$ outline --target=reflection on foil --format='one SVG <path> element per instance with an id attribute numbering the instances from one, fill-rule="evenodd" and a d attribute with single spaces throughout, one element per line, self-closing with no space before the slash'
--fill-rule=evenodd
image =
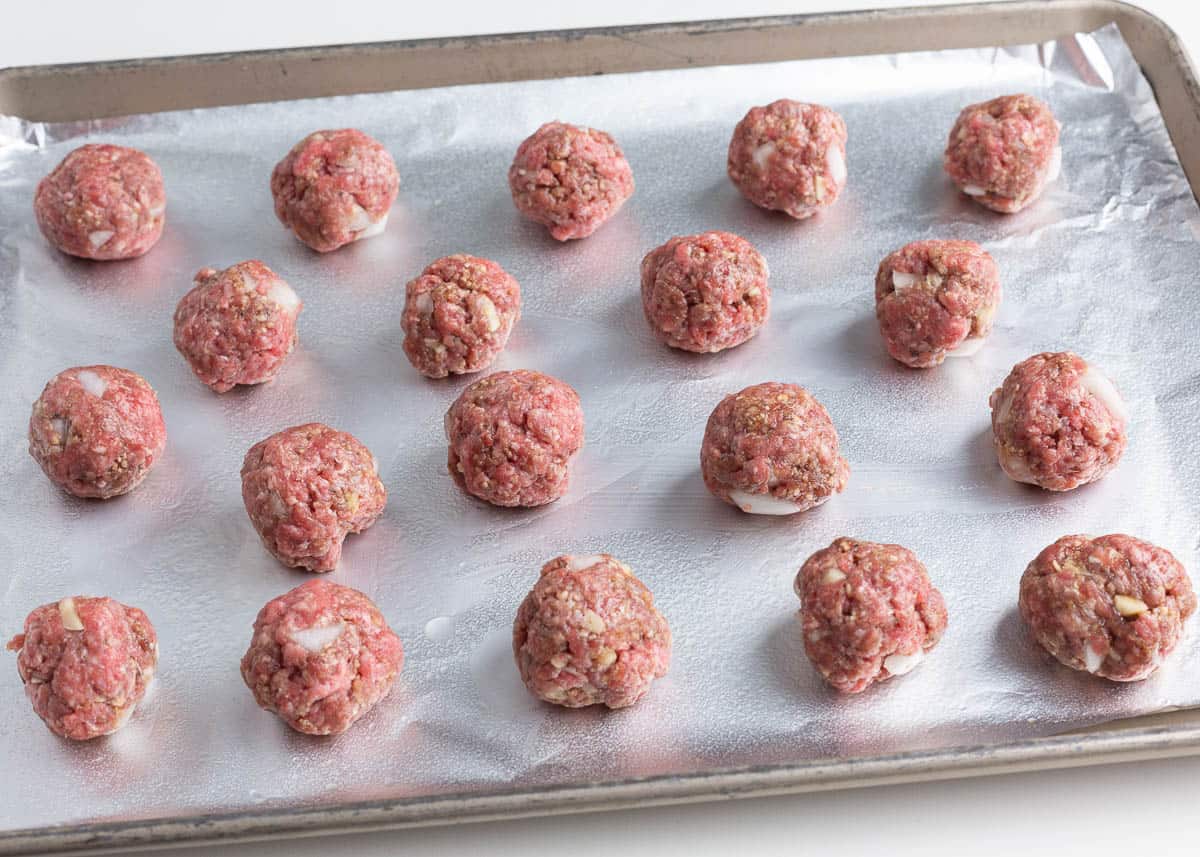
<path id="1" fill-rule="evenodd" d="M 156 692 L 119 736 L 77 747 L 56 739 L 31 714 L 11 660 L 0 664 L 0 770 L 22 772 L 5 791 L 0 829 L 597 780 L 1002 741 L 1200 701 L 1200 635 L 1192 632 L 1158 677 L 1123 687 L 1061 669 L 1027 640 L 1015 608 L 1019 574 L 1038 550 L 1064 533 L 1128 531 L 1168 547 L 1193 566 L 1199 528 L 1200 341 L 1194 334 L 1198 211 L 1146 84 L 1115 28 L 1057 45 L 712 68 L 416 91 L 44 126 L 0 119 L 0 488 L 8 499 L 0 542 L 0 630 L 15 634 L 29 608 L 69 594 L 107 594 L 147 609 L 158 627 L 162 654 Z M 406 644 L 406 666 L 392 694 L 347 734 L 324 740 L 294 734 L 255 706 L 237 671 L 260 605 L 307 578 L 267 556 L 243 513 L 238 472 L 246 448 L 277 429 L 311 419 L 353 432 L 375 452 L 391 498 L 383 519 L 349 541 L 336 579 L 375 598 Z M 446 475 L 441 416 L 467 380 L 428 382 L 408 366 L 399 344 L 403 284 L 434 258 L 459 251 L 496 259 L 523 284 L 525 312 L 496 368 L 534 367 L 565 379 L 581 392 L 588 435 L 569 495 L 551 507 L 523 512 L 490 508 L 463 497 Z M 511 619 L 543 562 L 558 554 L 607 552 L 626 560 L 653 590 L 677 640 L 672 670 L 637 707 L 620 712 L 552 710 L 525 694 L 510 657 Z M 948 601 L 951 624 L 941 645 L 913 673 L 850 699 L 829 692 L 803 657 L 791 580 L 804 558 L 839 535 L 905 543 L 923 559 Z M 803 383 L 829 407 L 853 470 L 846 492 L 808 514 L 781 518 L 745 515 L 708 495 L 699 477 L 698 448 L 706 417 L 723 394 L 768 378 Z M 986 399 L 1015 362 L 1039 350 L 1076 349 L 1112 377 L 1131 408 L 1130 450 L 1117 471 L 1101 483 L 1060 496 L 1012 483 L 995 465 Z M 108 503 L 76 502 L 51 487 L 25 452 L 27 410 L 47 379 L 64 367 L 102 361 L 142 372 L 159 391 L 169 431 L 167 453 L 139 491 Z M 873 316 L 873 275 L 881 257 L 910 240 L 937 237 L 980 240 L 1000 264 L 1005 295 L 993 333 L 978 354 L 926 372 L 905 370 L 885 356 Z M 772 320 L 755 340 L 718 356 L 685 355 L 658 344 L 641 315 L 638 268 L 643 254 L 671 236 L 715 227 L 746 235 L 771 263 Z M 171 314 L 196 269 L 258 257 L 286 278 L 305 302 L 299 346 L 275 384 L 216 396 L 197 382 L 171 345 Z M 37 180 L 85 138 L 145 148 L 164 168 L 169 200 L 165 238 L 145 258 L 93 265 L 54 253 L 38 235 L 29 203 Z M 308 251 L 275 221 L 267 183 L 272 165 L 296 140 L 318 127 L 360 126 L 390 147 L 403 175 L 402 193 L 384 235 L 322 257 Z M 829 103 L 848 120 L 848 190 L 832 210 L 800 223 L 750 207 L 724 176 L 728 135 L 749 106 L 784 96 Z M 514 211 L 504 177 L 519 140 L 553 117 L 610 130 L 630 158 L 639 189 L 619 215 L 590 238 L 560 245 Z M 1013 217 L 991 214 L 954 191 L 940 168 L 945 136 L 963 104 L 1023 89 L 1048 100 L 1063 123 L 1064 175 L 1035 206 Z"/>

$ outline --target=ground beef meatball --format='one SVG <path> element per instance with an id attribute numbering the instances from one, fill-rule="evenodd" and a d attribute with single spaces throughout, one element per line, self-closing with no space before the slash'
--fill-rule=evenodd
<path id="1" fill-rule="evenodd" d="M 910 550 L 901 546 L 839 538 L 826 548 L 814 553 L 802 566 L 795 581 L 795 590 L 801 601 L 800 616 L 807 656 L 829 685 L 844 693 L 860 693 L 872 684 L 911 671 L 936 646 L 948 623 L 944 598 L 930 580 L 924 566 Z"/>
<path id="2" fill-rule="evenodd" d="M 142 256 L 158 242 L 164 228 L 166 199 L 162 175 L 157 165 L 144 153 L 135 149 L 105 144 L 87 144 L 72 151 L 37 187 L 34 202 L 37 223 L 47 240 L 64 253 L 92 260 L 118 260 Z"/>
<path id="3" fill-rule="evenodd" d="M 769 312 L 770 292 L 766 259 L 747 241 L 731 232 L 710 231 L 698 235 L 675 237 L 646 255 L 641 264 L 641 290 L 645 315 L 656 335 L 669 346 L 689 351 L 711 353 L 739 345 L 754 336 L 765 322 Z"/>
<path id="4" fill-rule="evenodd" d="M 297 341 L 296 323 L 303 304 L 290 286 L 262 262 L 253 260 L 239 263 L 222 271 L 205 267 L 195 275 L 193 288 L 180 301 L 174 314 L 174 343 L 201 381 L 217 392 L 224 393 L 236 386 L 266 383 L 276 376 Z"/>
<path id="5" fill-rule="evenodd" d="M 724 398 L 712 412 L 705 429 L 700 457 L 702 473 L 706 486 L 715 496 L 749 514 L 786 515 L 814 508 L 845 488 L 850 466 L 839 454 L 839 437 L 826 409 L 808 391 L 794 384 L 771 382 L 751 386 Z"/>
<path id="6" fill-rule="evenodd" d="M 256 616 L 251 643 L 241 662 L 241 674 L 259 706 L 274 713 L 296 731 L 324 736 L 344 732 L 388 694 L 403 663 L 402 643 L 371 600 L 359 590 L 316 578 L 268 602 Z"/>
<path id="7" fill-rule="evenodd" d="M 1012 213 L 1020 210 L 1035 200 L 1047 184 L 1056 180 L 1061 168 L 1061 149 L 1059 145 L 1059 126 L 1048 106 L 1033 96 L 1021 94 L 1000 97 L 964 108 L 951 131 L 944 156 L 945 170 L 960 190 L 985 207 L 1001 213 Z"/>
<path id="8" fill-rule="evenodd" d="M 519 370 L 493 373 L 469 385 L 450 408 L 445 417 L 445 429 L 449 444 L 448 470 L 459 486 L 467 493 L 498 506 L 539 506 L 560 498 L 568 488 L 570 461 L 584 443 L 584 418 L 578 394 L 567 383 L 535 371 Z"/>
<path id="9" fill-rule="evenodd" d="M 1037 354 L 1017 364 L 990 400 L 994 444 L 1001 467 L 1015 481 L 1033 484 L 1052 491 L 1066 491 L 1102 478 L 1116 466 L 1127 445 L 1126 427 L 1128 416 L 1123 400 L 1109 379 L 1077 355 L 1063 352 Z"/>
<path id="10" fill-rule="evenodd" d="M 7 648 L 18 653 L 18 671 L 35 711 L 53 733 L 69 739 L 86 740 L 113 733 L 124 726 L 144 696 L 156 668 L 158 656 L 157 634 L 144 612 L 106 597 L 74 596 L 36 608 L 25 620 L 24 631 L 7 643 Z"/>
<path id="11" fill-rule="evenodd" d="M 346 534 L 365 531 L 382 515 L 388 497 L 378 474 L 377 462 L 369 450 L 353 436 L 316 422 L 283 430 L 252 446 L 245 457 L 241 472 L 243 501 L 251 521 L 268 551 L 287 566 L 323 573 L 337 568 Z"/>
<path id="12" fill-rule="evenodd" d="M 398 193 L 400 179 L 394 161 L 383 145 L 358 129 L 319 130 L 302 139 L 273 170 L 271 185 L 277 217 L 304 243 L 318 252 L 330 252 L 349 243 L 383 233 L 389 213 Z"/>
<path id="13" fill-rule="evenodd" d="M 33 406 L 29 427 L 29 451 L 50 480 L 67 492 L 77 497 L 106 499 L 129 492 L 140 484 L 166 446 L 166 429 L 157 396 L 149 384 L 136 373 L 104 364 L 66 369 L 51 379 Z"/>
<path id="14" fill-rule="evenodd" d="M 571 708 L 602 704 L 613 710 L 633 705 L 647 693 L 653 680 L 666 675 L 670 662 L 672 637 L 666 620 L 654 605 L 652 594 L 626 565 L 606 554 L 590 556 L 560 556 L 543 566 L 539 579 L 518 610 L 513 629 L 514 656 L 523 682 L 538 699 Z"/>
<path id="15" fill-rule="evenodd" d="M 519 283 L 498 264 L 486 259 L 461 254 L 437 259 L 406 286 L 406 299 L 402 317 L 405 353 L 415 368 L 429 378 L 443 378 L 450 374 L 463 374 L 481 371 L 491 364 L 506 344 L 512 329 L 520 317 L 521 297 Z"/>
<path id="16" fill-rule="evenodd" d="M 634 179 L 628 162 L 613 138 L 605 132 L 555 121 L 544 124 L 519 146 L 508 174 L 508 180 L 514 203 L 525 217 L 547 227 L 552 237 L 559 241 L 586 238 L 617 212 L 634 191 Z"/>
<path id="17" fill-rule="evenodd" d="M 952 240 L 926 240 L 913 242 L 887 256 L 878 267 L 875 287 L 876 315 L 887 350 L 894 359 L 912 368 L 925 368 L 939 365 L 947 357 L 970 356 L 978 351 L 990 331 L 1001 296 L 998 267 L 992 257 L 975 242 Z"/>
<path id="18" fill-rule="evenodd" d="M 1082 535 L 1065 536 L 1043 550 L 1026 569 L 1020 582 L 1019 609 L 1037 642 L 1064 665 L 1117 681 L 1136 681 L 1150 676 L 1174 649 L 1182 635 L 1184 623 L 1196 609 L 1197 601 L 1185 569 L 1169 551 L 1127 535 L 1114 534 L 1095 538 Z"/>
<path id="19" fill-rule="evenodd" d="M 782 211 L 797 219 L 804 219 L 833 204 L 845 186 L 847 177 L 846 154 L 847 130 L 843 118 L 828 107 L 781 99 L 764 106 L 752 108 L 736 126 L 729 146 L 727 166 L 729 177 L 747 199 L 765 209 Z"/>

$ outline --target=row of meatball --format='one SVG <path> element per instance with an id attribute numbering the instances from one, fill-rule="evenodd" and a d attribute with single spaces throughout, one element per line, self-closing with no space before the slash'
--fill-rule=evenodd
<path id="1" fill-rule="evenodd" d="M 948 357 L 970 356 L 979 350 L 990 330 L 1002 294 L 995 260 L 974 241 L 924 240 L 911 243 L 888 255 L 879 265 L 875 287 L 876 314 L 887 350 L 895 359 L 915 369 L 936 366 Z M 644 315 L 657 336 L 671 347 L 710 354 L 742 344 L 757 334 L 768 318 L 771 298 L 767 261 L 748 241 L 729 232 L 714 231 L 674 238 L 647 254 L 640 265 Z M 297 325 L 304 304 L 290 285 L 262 262 L 251 259 L 222 270 L 202 268 L 174 312 L 174 343 L 199 379 L 218 393 L 273 380 L 298 341 Z M 401 323 L 404 353 L 417 370 L 431 379 L 478 372 L 488 368 L 505 346 L 522 310 L 519 283 L 494 261 L 460 254 L 437 259 L 407 284 Z"/>
<path id="2" fill-rule="evenodd" d="M 513 633 L 513 649 L 521 677 L 538 697 L 572 707 L 603 703 L 615 708 L 632 704 L 648 690 L 651 681 L 666 674 L 671 650 L 671 631 L 646 588 L 625 565 L 605 554 L 588 557 L 562 556 L 545 565 L 539 579 L 518 610 Z M 316 578 L 268 602 L 257 614 L 249 646 L 241 662 L 241 675 L 260 706 L 275 713 L 297 731 L 322 735 L 341 733 L 387 695 L 404 662 L 402 643 L 373 602 L 358 590 Z M 53 732 L 66 738 L 85 740 L 113 733 L 126 723 L 148 688 L 158 663 L 157 634 L 145 612 L 105 597 L 73 596 L 34 609 L 7 648 L 18 653 L 18 670 L 35 711 Z"/>
<path id="3" fill-rule="evenodd" d="M 140 150 L 108 144 L 87 144 L 72 151 L 37 187 L 33 206 L 38 224 L 45 237 L 63 253 L 94 260 L 119 260 L 142 256 L 157 243 L 165 226 L 166 194 L 161 169 Z M 381 143 L 356 128 L 315 131 L 296 144 L 272 170 L 270 186 L 278 219 L 311 249 L 324 253 L 384 232 L 401 181 L 394 160 Z M 523 214 L 544 225 L 560 240 L 586 236 L 620 207 L 633 191 L 632 175 L 622 154 L 607 134 L 554 122 L 545 124 L 519 147 L 509 176 L 514 203 Z"/>
<path id="4" fill-rule="evenodd" d="M 1168 550 L 1126 535 L 1065 536 L 1046 548 L 1028 565 L 1020 581 L 1018 607 L 1035 640 L 1063 665 L 1119 682 L 1147 679 L 1174 649 L 1197 602 L 1187 572 Z M 672 634 L 649 589 L 623 563 L 606 553 L 589 556 L 560 556 L 546 564 L 516 614 L 511 645 L 521 680 L 538 699 L 571 708 L 602 704 L 613 710 L 634 704 L 669 670 Z M 257 703 L 300 732 L 322 735 L 342 733 L 387 695 L 403 664 L 403 646 L 371 599 L 355 589 L 316 578 L 267 603 L 258 614 L 240 672 Z M 936 647 L 949 621 L 944 599 L 913 552 L 901 546 L 841 538 L 806 559 L 795 580 L 804 653 L 825 681 L 838 691 L 858 694 L 874 683 L 911 672 Z M 74 596 L 34 609 L 7 648 L 18 652 L 18 670 L 35 711 L 55 734 L 80 741 L 112 733 L 125 724 L 146 692 L 158 662 L 156 630 L 144 612 L 106 597 Z"/>
<path id="5" fill-rule="evenodd" d="M 166 195 L 160 169 L 146 154 L 132 148 L 90 143 L 71 152 L 38 186 L 34 202 L 37 223 L 49 242 L 65 253 L 93 260 L 128 259 L 147 253 L 160 238 L 166 219 Z M 273 169 L 270 185 L 278 218 L 299 240 L 320 253 L 383 233 L 401 181 L 393 158 L 379 142 L 355 128 L 316 131 L 297 143 Z M 785 99 L 751 109 L 736 126 L 728 149 L 727 174 L 744 196 L 756 205 L 802 220 L 833 204 L 845 187 L 847 130 L 843 118 L 828 107 Z M 515 207 L 561 241 L 587 237 L 617 212 L 634 191 L 633 173 L 622 151 L 608 133 L 555 121 L 546 123 L 519 145 L 507 177 Z M 993 211 L 1016 212 L 1032 202 L 1057 175 L 1061 164 L 1059 126 L 1047 104 L 1022 93 L 964 107 L 951 130 L 944 156 L 944 168 L 962 192 Z"/>
<path id="6" fill-rule="evenodd" d="M 449 474 L 467 494 L 501 507 L 534 507 L 554 501 L 567 491 L 571 462 L 584 442 L 584 417 L 578 393 L 565 382 L 539 372 L 518 370 L 488 374 L 466 387 L 445 415 Z M 785 515 L 811 509 L 845 488 L 851 468 L 841 454 L 838 433 L 826 408 L 810 392 L 795 384 L 766 381 L 725 397 L 709 416 L 701 446 L 701 470 L 706 485 L 715 496 L 751 514 Z M 243 495 L 250 518 L 270 551 L 290 566 L 323 572 L 335 568 L 345 534 L 362 531 L 381 515 L 387 498 L 373 454 L 351 435 L 314 423 L 286 429 L 251 447 L 242 467 Z M 990 398 L 994 446 L 1001 467 L 1014 480 L 1061 492 L 1100 479 L 1115 467 L 1126 449 L 1128 412 L 1110 380 L 1076 354 L 1041 353 L 1019 363 Z M 107 499 L 130 491 L 143 480 L 166 445 L 166 427 L 155 392 L 137 373 L 108 365 L 68 368 L 51 379 L 32 407 L 29 429 L 29 451 L 52 482 L 75 496 Z"/>

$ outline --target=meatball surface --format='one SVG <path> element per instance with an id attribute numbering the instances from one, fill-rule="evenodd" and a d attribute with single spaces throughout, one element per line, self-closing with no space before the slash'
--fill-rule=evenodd
<path id="1" fill-rule="evenodd" d="M 944 598 L 930 580 L 924 566 L 909 548 L 839 537 L 827 548 L 814 553 L 802 566 L 795 581 L 795 590 L 801 601 L 800 615 L 806 655 L 828 684 L 844 693 L 860 693 L 872 684 L 913 670 L 937 644 L 948 623 Z"/>
<path id="2" fill-rule="evenodd" d="M 847 131 L 843 118 L 830 108 L 781 98 L 767 105 L 752 108 L 736 126 L 728 150 L 727 168 L 729 177 L 746 198 L 761 208 L 781 211 L 797 219 L 807 218 L 834 204 L 846 185 L 847 176 L 846 155 Z"/>
<path id="3" fill-rule="evenodd" d="M 696 235 L 675 237 L 646 255 L 641 264 L 641 289 L 644 312 L 657 337 L 670 346 L 688 351 L 710 353 L 739 345 L 755 335 L 768 318 L 770 294 L 767 261 L 748 241 L 730 232 L 710 231 Z"/>
<path id="4" fill-rule="evenodd" d="M 406 299 L 401 322 L 405 336 L 403 346 L 408 359 L 419 372 L 430 378 L 443 378 L 451 374 L 464 374 L 478 372 L 488 367 L 505 346 L 513 327 L 520 318 L 521 293 L 519 283 L 494 261 L 460 254 L 436 260 L 406 286 Z"/>
<path id="5" fill-rule="evenodd" d="M 654 605 L 652 594 L 626 565 L 606 554 L 590 556 L 560 556 L 544 565 L 537 583 L 521 604 L 513 626 L 513 651 L 520 674 L 527 688 L 541 700 L 571 708 L 602 704 L 611 709 L 631 706 L 645 695 L 654 679 L 666 676 L 670 662 L 672 639 L 667 621 Z"/>
<path id="6" fill-rule="evenodd" d="M 226 392 L 238 385 L 252 385 L 272 381 L 297 342 L 297 319 L 304 305 L 289 284 L 259 260 L 240 262 L 222 271 L 207 266 L 196 273 L 193 287 L 180 301 L 175 311 L 173 341 L 199 380 L 218 393 Z"/>
<path id="7" fill-rule="evenodd" d="M 373 602 L 363 592 L 322 579 L 313 579 L 268 602 L 257 614 L 250 645 L 241 662 L 241 674 L 259 706 L 279 716 L 290 727 L 305 734 L 328 735 L 344 732 L 388 694 L 403 664 L 402 643 Z"/>
<path id="8" fill-rule="evenodd" d="M 382 514 L 388 498 L 373 455 L 361 442 L 349 434 L 316 422 L 282 430 L 249 448 L 241 470 L 243 500 L 251 522 L 267 550 L 285 565 L 317 572 L 333 571 L 338 565 L 346 535 L 367 530 Z"/>
<path id="9" fill-rule="evenodd" d="M 34 210 L 39 228 L 49 242 L 65 254 L 93 260 L 119 260 L 142 256 L 160 240 L 165 223 L 166 196 L 161 170 L 145 153 L 135 149 L 106 144 L 87 144 L 70 152 L 59 165 L 39 183 L 35 193 Z"/>
<path id="10" fill-rule="evenodd" d="M 1080 357 L 1069 352 L 1037 354 L 1017 364 L 1000 387 L 991 394 L 990 401 L 994 444 L 1001 467 L 1011 479 L 1055 491 L 1066 491 L 1100 479 L 1116 467 L 1127 445 L 1127 412 L 1124 402 L 1110 380 Z"/>
<path id="11" fill-rule="evenodd" d="M 709 418 L 702 442 L 700 459 L 703 478 L 712 495 L 751 514 L 786 515 L 811 509 L 844 489 L 850 472 L 847 462 L 839 454 L 838 434 L 824 406 L 805 389 L 794 384 L 770 382 L 750 386 L 721 400 Z"/>
<path id="12" fill-rule="evenodd" d="M 29 427 L 29 451 L 50 480 L 63 490 L 77 497 L 106 499 L 126 493 L 139 486 L 166 446 L 166 429 L 158 399 L 152 387 L 142 377 L 131 371 L 102 364 L 66 369 L 50 380 L 33 406 Z"/>
<path id="13" fill-rule="evenodd" d="M 491 373 L 468 386 L 445 414 L 445 429 L 448 440 L 448 470 L 456 482 L 466 493 L 498 506 L 539 506 L 556 500 L 567 491 L 571 459 L 582 448 L 584 437 L 584 418 L 578 394 L 567 383 L 536 371 L 519 370 Z"/>
<path id="14" fill-rule="evenodd" d="M 888 353 L 899 362 L 914 368 L 938 366 L 946 357 L 969 356 L 977 351 L 990 331 L 1001 297 L 999 272 L 994 259 L 975 242 L 950 240 L 915 241 L 888 255 L 879 265 L 875 287 L 876 315 Z"/>
<path id="15" fill-rule="evenodd" d="M 318 252 L 330 252 L 350 243 L 384 232 L 390 210 L 398 194 L 400 178 L 392 157 L 377 140 L 356 129 L 315 131 L 295 145 L 273 170 L 270 183 L 277 217 L 302 242 Z"/>
<path id="16" fill-rule="evenodd" d="M 53 733 L 71 740 L 86 740 L 113 733 L 125 725 L 146 692 L 157 665 L 158 649 L 156 633 L 145 613 L 106 597 L 74 596 L 36 608 L 26 618 L 23 632 L 12 638 L 6 648 L 17 653 L 18 671 L 33 709 Z"/>
<path id="17" fill-rule="evenodd" d="M 969 105 L 961 111 L 950 133 L 943 160 L 945 170 L 960 190 L 985 207 L 1001 213 L 1014 213 L 1027 206 L 1039 196 L 1045 185 L 1057 179 L 1061 168 L 1061 149 L 1059 145 L 1059 126 L 1051 110 L 1045 103 L 1030 95 L 1020 94 L 999 97 L 986 102 Z"/>
<path id="18" fill-rule="evenodd" d="M 1019 610 L 1037 642 L 1065 666 L 1117 681 L 1136 681 L 1149 677 L 1175 648 L 1182 636 L 1184 622 L 1195 612 L 1197 601 L 1187 572 L 1170 551 L 1127 535 L 1116 534 L 1093 538 L 1082 535 L 1065 536 L 1043 550 L 1027 567 L 1020 581 Z"/>
<path id="19" fill-rule="evenodd" d="M 602 131 L 554 121 L 544 124 L 520 144 L 508 173 L 508 180 L 514 204 L 525 217 L 548 228 L 550 235 L 558 241 L 586 238 L 617 212 L 634 191 L 633 174 L 623 152 L 610 135 Z"/>

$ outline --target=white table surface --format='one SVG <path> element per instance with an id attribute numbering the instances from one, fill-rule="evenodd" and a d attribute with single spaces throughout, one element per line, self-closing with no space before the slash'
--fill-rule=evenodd
<path id="1" fill-rule="evenodd" d="M 1053 853 L 1061 857 L 1119 853 L 1169 855 L 1197 853 L 1194 822 L 1200 815 L 1200 758 L 946 782 L 641 810 L 231 846 L 220 850 L 230 857 L 314 857 L 318 855 L 485 854 L 489 857 L 564 850 L 574 857 L 620 854 L 630 857 L 687 852 L 698 857 L 739 852 L 752 855 L 875 854 L 962 857 Z M 323 0 L 58 0 L 10 0 L 0 14 L 0 66 L 66 62 L 442 36 L 912 5 L 947 5 L 916 0 L 746 0 L 608 0 L 602 3 L 514 2 L 510 0 L 362 0 L 344 4 Z M 1182 36 L 1193 55 L 1200 56 L 1200 4 L 1195 0 L 1144 0 L 1136 3 L 1162 17 Z"/>

